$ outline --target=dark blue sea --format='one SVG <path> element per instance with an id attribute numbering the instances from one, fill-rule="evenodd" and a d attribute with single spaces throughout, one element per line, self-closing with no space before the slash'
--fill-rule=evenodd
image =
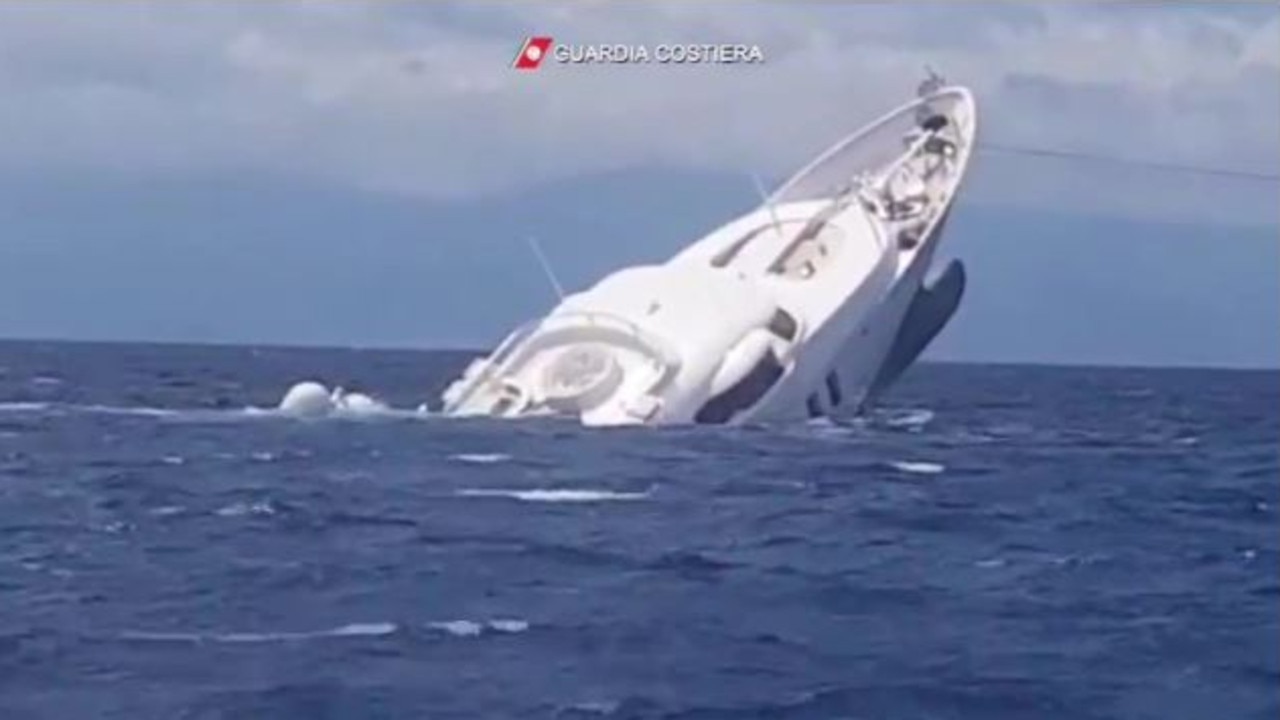
<path id="1" fill-rule="evenodd" d="M 1280 373 L 922 364 L 870 416 L 775 427 L 587 430 L 568 423 L 463 421 L 400 414 L 305 422 L 254 410 L 273 406 L 292 383 L 311 378 L 366 391 L 405 409 L 432 399 L 469 358 L 465 354 L 0 342 L 0 718 L 254 718 L 722 718 L 1274 720 L 1280 712 Z"/>

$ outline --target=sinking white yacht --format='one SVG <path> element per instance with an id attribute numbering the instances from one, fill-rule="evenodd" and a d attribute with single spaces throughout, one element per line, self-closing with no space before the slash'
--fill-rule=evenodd
<path id="1" fill-rule="evenodd" d="M 969 90 L 931 80 L 921 87 L 920 96 L 836 144 L 775 191 L 758 209 L 729 221 L 661 265 L 634 266 L 615 271 L 586 290 L 566 296 L 550 313 L 517 329 L 489 356 L 475 360 L 443 394 L 445 414 L 511 417 L 566 414 L 592 425 L 766 422 L 858 410 L 910 365 L 953 315 L 964 287 L 963 267 L 956 261 L 930 280 L 926 278 L 949 211 L 966 172 L 977 129 L 975 104 Z"/>

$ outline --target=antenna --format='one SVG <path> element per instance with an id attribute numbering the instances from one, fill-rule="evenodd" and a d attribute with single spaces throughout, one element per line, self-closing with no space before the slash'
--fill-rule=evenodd
<path id="1" fill-rule="evenodd" d="M 766 191 L 758 175 L 752 173 L 751 176 L 756 189 L 762 200 L 769 212 L 772 220 L 772 224 L 776 234 L 780 237 L 782 236 L 779 220 L 774 205 Z"/>
<path id="2" fill-rule="evenodd" d="M 544 272 L 557 295 L 558 299 L 563 300 L 565 295 L 564 291 L 548 261 L 541 250 L 536 238 L 529 235 L 527 239 L 533 252 L 537 258 Z"/>
<path id="3" fill-rule="evenodd" d="M 921 83 L 918 88 L 918 96 L 923 97 L 933 94 L 945 86 L 946 80 L 940 75 L 935 70 L 931 65 L 925 64 L 924 68 L 926 75 L 925 79 Z"/>

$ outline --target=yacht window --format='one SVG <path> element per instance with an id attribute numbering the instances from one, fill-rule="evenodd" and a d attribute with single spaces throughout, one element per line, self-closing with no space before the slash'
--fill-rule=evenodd
<path id="1" fill-rule="evenodd" d="M 826 377 L 826 384 L 830 400 L 832 407 L 839 406 L 842 401 L 842 393 L 838 377 L 834 371 Z"/>
<path id="2" fill-rule="evenodd" d="M 924 223 L 919 223 L 908 228 L 904 229 L 898 233 L 898 245 L 901 250 L 909 250 L 915 248 L 919 243 L 923 230 Z"/>
<path id="3" fill-rule="evenodd" d="M 956 152 L 956 144 L 949 140 L 941 137 L 934 136 L 925 141 L 923 149 L 926 154 L 940 155 L 949 158 L 954 156 Z"/>
<path id="4" fill-rule="evenodd" d="M 783 220 L 776 225 L 772 223 L 766 224 L 752 230 L 713 257 L 710 264 L 714 267 L 722 268 L 731 264 L 747 245 L 754 241 L 766 232 L 778 236 L 798 224 L 795 220 Z"/>
<path id="5" fill-rule="evenodd" d="M 711 264 L 713 267 L 720 268 L 727 266 L 733 258 L 735 258 L 745 245 L 757 234 L 753 232 L 736 241 L 727 248 L 712 259 Z"/>
<path id="6" fill-rule="evenodd" d="M 767 225 L 755 229 L 751 231 L 732 244 L 712 259 L 711 263 L 713 267 L 721 268 L 725 267 L 731 263 L 749 243 L 766 230 L 773 230 L 773 225 Z"/>
<path id="7" fill-rule="evenodd" d="M 798 331 L 798 326 L 796 321 L 793 316 L 784 310 L 780 309 L 775 312 L 768 326 L 769 330 L 776 335 L 786 340 L 791 341 L 795 339 Z"/>
<path id="8" fill-rule="evenodd" d="M 945 115 L 935 114 L 928 117 L 920 124 L 923 129 L 932 132 L 937 132 L 946 127 L 949 123 L 948 119 Z"/>
<path id="9" fill-rule="evenodd" d="M 772 351 L 765 353 L 755 367 L 736 384 L 710 399 L 694 416 L 697 423 L 718 424 L 727 422 L 738 413 L 755 405 L 773 386 L 783 374 L 784 370 Z"/>
<path id="10" fill-rule="evenodd" d="M 822 270 L 823 266 L 829 263 L 834 250 L 843 242 L 843 231 L 837 226 L 824 221 L 818 222 L 811 222 L 801 234 L 795 239 L 770 267 L 770 272 L 780 274 L 791 279 L 807 279 L 813 277 Z"/>
<path id="11" fill-rule="evenodd" d="M 806 404 L 809 417 L 814 418 L 821 417 L 823 414 L 819 397 L 815 392 L 807 398 Z"/>

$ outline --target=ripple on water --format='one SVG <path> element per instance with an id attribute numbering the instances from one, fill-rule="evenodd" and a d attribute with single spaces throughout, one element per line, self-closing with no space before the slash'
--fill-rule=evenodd
<path id="1" fill-rule="evenodd" d="M 352 623 L 320 630 L 310 631 L 233 632 L 213 633 L 127 631 L 120 633 L 119 638 L 126 641 L 196 643 L 226 643 L 230 644 L 259 643 L 269 643 L 312 640 L 330 638 L 378 637 L 394 634 L 400 628 L 393 622 L 367 622 L 365 623 Z"/>
<path id="2" fill-rule="evenodd" d="M 644 500 L 650 498 L 650 492 L 623 492 L 600 489 L 564 488 L 506 489 L 475 488 L 465 488 L 455 491 L 459 497 L 481 498 L 497 498 L 536 503 L 580 503 L 621 502 Z"/>
<path id="3" fill-rule="evenodd" d="M 892 461 L 888 464 L 894 469 L 904 473 L 923 475 L 934 475 L 942 473 L 946 470 L 946 466 L 940 463 L 920 461 Z"/>
<path id="4" fill-rule="evenodd" d="M 485 465 L 503 463 L 511 460 L 511 456 L 504 453 L 460 453 L 448 456 L 448 460 L 469 464 L 480 464 Z"/>
<path id="5" fill-rule="evenodd" d="M 258 501 L 254 502 L 236 502 L 222 507 L 216 510 L 216 514 L 223 517 L 266 516 L 275 515 L 277 510 L 271 501 Z"/>
<path id="6" fill-rule="evenodd" d="M 230 349 L 165 350 L 133 347 L 126 353 L 100 347 L 57 367 L 67 386 L 44 394 L 26 388 L 30 361 L 0 391 L 0 503 L 0 704 L 23 717 L 429 717 L 1073 717 L 1086 710 L 1167 720 L 1274 716 L 1277 585 L 1276 374 L 1131 372 L 1081 384 L 1077 370 L 921 366 L 912 370 L 890 400 L 903 406 L 871 417 L 758 429 L 589 430 L 562 423 L 244 421 L 238 408 L 261 401 L 287 378 L 314 371 L 385 383 L 387 398 L 416 403 L 429 383 L 448 380 L 438 355 Z M 213 407 L 222 419 L 147 416 L 145 409 Z M 1111 389 L 1152 388 L 1151 401 L 1116 401 Z M 164 378 L 140 372 L 132 355 L 153 358 Z M 1193 661 L 1205 665 L 1195 683 L 1177 681 Z M 0 343 L 0 365 L 22 356 Z"/>

